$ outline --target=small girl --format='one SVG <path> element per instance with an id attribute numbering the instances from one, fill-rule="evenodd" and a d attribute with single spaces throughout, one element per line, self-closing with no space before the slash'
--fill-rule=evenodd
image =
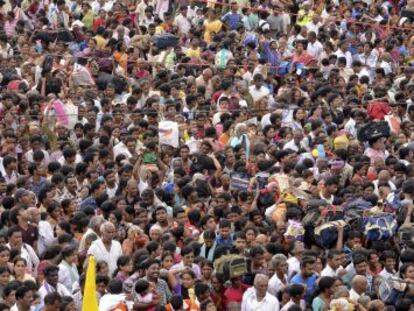
<path id="1" fill-rule="evenodd" d="M 124 282 L 127 280 L 131 273 L 133 268 L 131 258 L 128 256 L 120 256 L 117 261 L 117 268 L 112 276 L 116 279 L 122 281 L 120 282 Z"/>
<path id="2" fill-rule="evenodd" d="M 152 302 L 154 294 L 155 286 L 153 283 L 143 279 L 140 279 L 136 282 L 135 287 L 135 291 L 137 295 L 137 301 L 140 303 L 144 303 L 148 304 Z M 147 309 L 149 311 L 154 311 L 156 307 L 152 307 Z"/>
<path id="3" fill-rule="evenodd" d="M 96 274 L 99 275 L 109 276 L 109 268 L 107 262 L 103 261 L 98 261 L 96 265 Z"/>

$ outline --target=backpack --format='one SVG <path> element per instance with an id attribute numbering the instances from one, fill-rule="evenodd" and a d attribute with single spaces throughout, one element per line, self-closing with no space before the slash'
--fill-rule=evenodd
<path id="1" fill-rule="evenodd" d="M 385 240 L 392 238 L 395 233 L 397 228 L 397 224 L 394 218 L 394 214 L 379 214 L 381 215 L 368 217 L 364 218 L 364 223 L 365 235 L 368 241 L 372 241 Z"/>
<path id="2" fill-rule="evenodd" d="M 336 221 L 328 222 L 315 228 L 314 233 L 314 237 L 317 244 L 323 248 L 328 249 L 333 248 L 335 245 L 337 241 L 338 236 L 337 227 L 339 225 L 345 226 L 346 222 L 342 220 L 338 220 L 340 221 Z"/>
<path id="3" fill-rule="evenodd" d="M 236 254 L 231 254 L 229 255 L 225 255 L 221 257 L 215 261 L 215 269 L 216 273 L 222 275 L 225 280 L 229 280 L 234 277 L 242 276 L 248 272 L 247 257 Z"/>

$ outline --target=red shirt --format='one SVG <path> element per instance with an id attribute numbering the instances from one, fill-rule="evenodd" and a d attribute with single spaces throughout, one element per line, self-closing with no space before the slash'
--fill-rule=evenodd
<path id="1" fill-rule="evenodd" d="M 225 290 L 224 295 L 224 300 L 226 308 L 228 308 L 228 304 L 232 302 L 234 302 L 241 303 L 242 301 L 243 295 L 245 291 L 250 287 L 244 284 L 241 284 L 240 288 L 237 288 L 231 287 Z"/>

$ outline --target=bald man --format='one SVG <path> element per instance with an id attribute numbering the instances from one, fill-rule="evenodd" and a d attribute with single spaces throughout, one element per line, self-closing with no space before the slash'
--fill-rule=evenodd
<path id="1" fill-rule="evenodd" d="M 366 277 L 360 275 L 356 275 L 352 280 L 350 293 L 350 297 L 356 304 L 360 297 L 364 295 L 368 288 L 368 281 Z"/>

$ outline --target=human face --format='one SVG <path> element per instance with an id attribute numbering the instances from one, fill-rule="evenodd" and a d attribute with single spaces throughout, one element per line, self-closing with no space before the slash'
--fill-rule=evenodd
<path id="1" fill-rule="evenodd" d="M 260 254 L 256 255 L 256 256 L 252 258 L 252 262 L 255 267 L 263 267 L 265 263 L 266 259 L 265 260 L 265 255 L 263 254 Z"/>
<path id="2" fill-rule="evenodd" d="M 22 233 L 20 232 L 14 232 L 10 237 L 9 241 L 11 245 L 17 248 L 20 248 L 22 245 Z"/>
<path id="3" fill-rule="evenodd" d="M 220 228 L 220 235 L 221 235 L 223 239 L 228 239 L 230 235 L 230 230 L 231 232 L 230 228 L 226 227 L 222 227 L 224 228 Z"/>
<path id="4" fill-rule="evenodd" d="M 190 274 L 186 273 L 181 276 L 181 278 L 182 284 L 184 288 L 191 288 L 194 284 L 194 280 Z"/>
<path id="5" fill-rule="evenodd" d="M 113 226 L 108 226 L 103 230 L 102 235 L 102 240 L 107 243 L 113 240 L 115 236 L 116 232 L 115 227 Z"/>
<path id="6" fill-rule="evenodd" d="M 212 274 L 213 270 L 209 265 L 204 265 L 201 272 L 202 272 L 203 277 L 207 279 L 211 279 L 210 278 Z"/>
<path id="7" fill-rule="evenodd" d="M 170 256 L 166 256 L 163 260 L 162 264 L 163 268 L 168 270 L 172 267 L 174 262 L 173 261 L 173 257 L 169 255 Z"/>
<path id="8" fill-rule="evenodd" d="M 4 297 L 4 300 L 6 304 L 10 306 L 10 305 L 14 305 L 16 302 L 15 292 L 17 291 L 13 290 L 9 293 L 9 295 Z"/>
<path id="9" fill-rule="evenodd" d="M 262 278 L 260 278 L 256 283 L 254 286 L 254 287 L 256 291 L 257 296 L 262 297 L 263 297 L 267 294 L 266 293 L 268 286 L 268 279 Z"/>
<path id="10" fill-rule="evenodd" d="M 161 209 L 156 211 L 156 218 L 158 222 L 162 223 L 166 221 L 167 219 L 167 215 L 165 211 L 166 210 Z"/>
<path id="11" fill-rule="evenodd" d="M 410 279 L 414 279 L 414 266 L 412 265 L 410 265 L 407 269 L 404 275 L 404 277 Z"/>
<path id="12" fill-rule="evenodd" d="M 356 274 L 361 275 L 365 275 L 367 270 L 367 264 L 365 261 L 360 263 L 356 265 L 355 266 Z"/>
<path id="13" fill-rule="evenodd" d="M 148 277 L 152 280 L 158 279 L 159 275 L 160 268 L 159 264 L 155 263 L 154 262 L 147 270 L 147 277 Z"/>
<path id="14" fill-rule="evenodd" d="M 288 272 L 288 265 L 286 261 L 284 261 L 280 263 L 279 264 L 276 268 L 276 272 L 280 272 L 279 273 L 284 275 L 285 274 Z"/>
<path id="15" fill-rule="evenodd" d="M 10 273 L 7 271 L 3 272 L 5 273 L 0 274 L 0 285 L 6 285 L 9 281 L 10 277 Z"/>
<path id="16" fill-rule="evenodd" d="M 243 251 L 246 247 L 247 244 L 246 239 L 241 238 L 237 238 L 235 242 L 236 249 L 240 251 Z"/>
<path id="17" fill-rule="evenodd" d="M 14 270 L 17 276 L 18 275 L 24 275 L 26 270 L 26 266 L 25 262 L 21 261 L 17 261 L 14 266 Z"/>
<path id="18" fill-rule="evenodd" d="M 385 267 L 387 271 L 393 271 L 395 269 L 396 261 L 394 258 L 386 258 L 385 263 Z"/>
<path id="19" fill-rule="evenodd" d="M 58 271 L 53 271 L 49 273 L 50 274 L 46 276 L 46 279 L 47 283 L 48 283 L 53 286 L 56 287 L 58 282 Z"/>
<path id="20" fill-rule="evenodd" d="M 342 259 L 340 255 L 336 255 L 331 259 L 330 258 L 329 263 L 332 268 L 335 269 L 339 268 L 339 267 L 341 264 L 342 263 Z"/>
<path id="21" fill-rule="evenodd" d="M 10 252 L 7 250 L 3 250 L 5 251 L 0 252 L 0 265 L 4 265 L 3 266 L 7 264 L 7 263 L 10 258 Z"/>
<path id="22" fill-rule="evenodd" d="M 183 258 L 183 262 L 185 266 L 191 266 L 193 264 L 194 260 L 194 253 L 192 252 L 188 254 L 186 254 Z"/>
<path id="23" fill-rule="evenodd" d="M 28 291 L 20 301 L 23 307 L 30 308 L 31 305 L 33 301 L 33 293 L 32 291 Z"/>
<path id="24" fill-rule="evenodd" d="M 307 265 L 303 268 L 302 269 L 302 273 L 304 277 L 308 277 L 312 276 L 315 270 L 315 264 L 305 264 Z"/>
<path id="25" fill-rule="evenodd" d="M 213 277 L 212 280 L 212 285 L 213 289 L 217 292 L 221 292 L 221 291 L 223 287 L 221 282 L 215 277 Z"/>

